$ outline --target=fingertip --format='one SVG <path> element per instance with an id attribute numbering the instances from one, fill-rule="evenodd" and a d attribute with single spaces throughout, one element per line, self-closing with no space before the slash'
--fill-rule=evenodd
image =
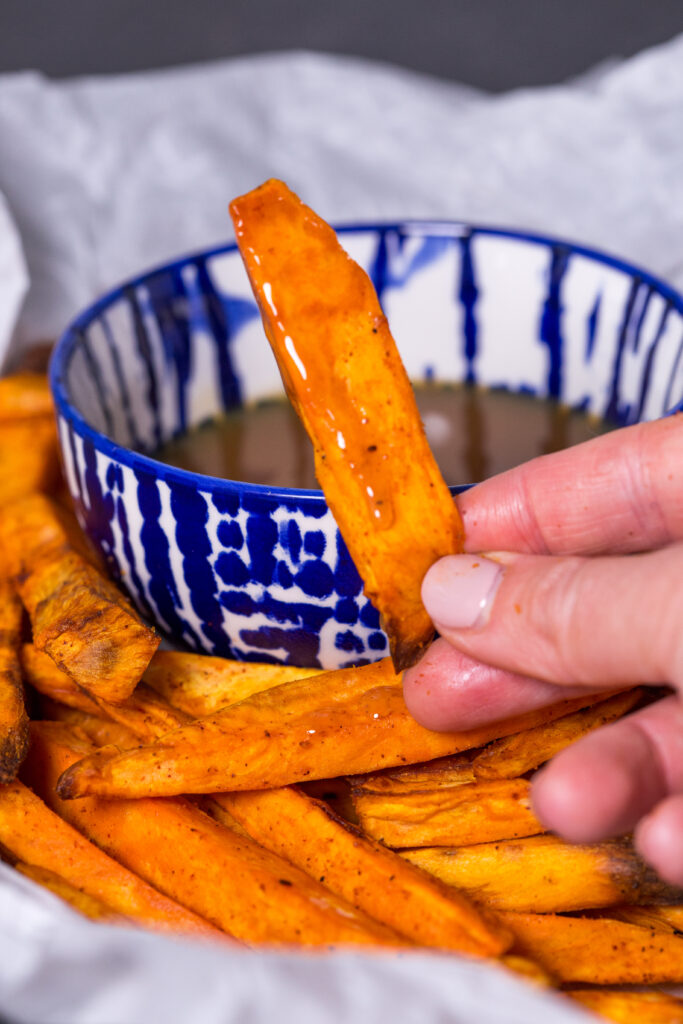
<path id="1" fill-rule="evenodd" d="M 662 879 L 672 885 L 683 886 L 683 796 L 677 795 L 665 799 L 638 824 L 634 836 L 636 848 L 643 858 L 655 869 Z"/>
<path id="2" fill-rule="evenodd" d="M 620 835 L 631 830 L 662 796 L 662 780 L 651 772 L 652 752 L 645 736 L 625 720 L 585 737 L 560 753 L 534 778 L 532 786 L 532 805 L 540 821 L 549 829 L 571 842 L 592 842 Z"/>

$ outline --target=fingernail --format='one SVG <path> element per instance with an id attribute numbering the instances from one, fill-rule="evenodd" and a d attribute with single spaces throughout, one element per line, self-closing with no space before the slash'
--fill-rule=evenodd
<path id="1" fill-rule="evenodd" d="M 484 625 L 488 619 L 493 601 L 504 572 L 503 566 L 487 558 L 469 555 L 454 555 L 442 558 L 428 570 L 422 585 L 422 599 L 428 613 L 436 625 L 453 629 L 476 627 Z"/>

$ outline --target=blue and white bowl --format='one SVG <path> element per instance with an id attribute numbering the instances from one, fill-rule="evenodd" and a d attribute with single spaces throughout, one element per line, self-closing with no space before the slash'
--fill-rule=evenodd
<path id="1" fill-rule="evenodd" d="M 321 492 L 267 487 L 198 475 L 159 463 L 147 455 L 178 433 L 224 410 L 282 392 L 281 383 L 238 252 L 233 245 L 186 257 L 142 275 L 109 293 L 80 315 L 58 343 L 50 369 L 66 478 L 82 525 L 140 611 L 173 640 L 200 651 L 239 658 L 332 668 L 378 659 L 387 653 L 387 642 Z M 341 229 L 342 244 L 371 274 L 411 379 L 471 382 L 553 398 L 624 425 L 661 416 L 683 404 L 683 297 L 647 273 L 605 255 L 549 238 L 450 223 L 406 223 Z"/>

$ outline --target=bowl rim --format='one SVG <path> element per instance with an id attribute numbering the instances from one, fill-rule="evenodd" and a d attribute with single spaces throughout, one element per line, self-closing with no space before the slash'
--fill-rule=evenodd
<path id="1" fill-rule="evenodd" d="M 250 495 L 268 499 L 295 499 L 299 503 L 319 505 L 325 498 L 321 489 L 275 487 L 202 474 L 170 465 L 120 444 L 90 425 L 68 399 L 66 377 L 79 334 L 128 290 L 140 287 L 152 276 L 178 269 L 188 264 L 237 251 L 237 243 L 232 241 L 207 248 L 194 250 L 152 266 L 108 289 L 72 319 L 57 340 L 50 361 L 48 378 L 56 410 L 82 438 L 89 440 L 95 448 L 113 461 L 154 476 L 159 479 L 203 491 L 228 490 L 241 496 Z M 335 232 L 342 235 L 364 232 L 388 233 L 392 231 L 423 236 L 430 234 L 455 239 L 484 235 L 543 245 L 548 248 L 561 248 L 627 274 L 652 287 L 683 316 L 683 293 L 653 273 L 627 260 L 598 248 L 544 233 L 440 218 L 415 218 L 403 220 L 352 222 L 334 226 Z M 460 493 L 472 484 L 449 485 L 453 494 Z M 664 413 L 683 411 L 683 402 Z"/>

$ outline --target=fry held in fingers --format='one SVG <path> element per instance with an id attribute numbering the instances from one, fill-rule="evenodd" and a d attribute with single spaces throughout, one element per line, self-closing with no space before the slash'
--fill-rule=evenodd
<path id="1" fill-rule="evenodd" d="M 10 572 L 31 621 L 34 646 L 44 651 L 84 689 L 93 696 L 114 702 L 122 701 L 133 691 L 160 640 L 140 619 L 113 583 L 101 575 L 83 555 L 83 540 L 73 539 L 73 529 L 65 513 L 45 496 L 35 494 L 5 507 L 0 524 L 0 538 Z"/>
<path id="2" fill-rule="evenodd" d="M 462 550 L 463 534 L 460 516 L 429 447 L 411 386 L 369 276 L 345 253 L 333 230 L 280 181 L 272 180 L 232 202 L 230 209 L 240 249 L 289 398 L 313 441 L 317 477 L 363 582 L 366 594 L 380 612 L 397 671 L 415 663 L 435 632 L 420 598 L 421 580 L 429 566 L 443 555 Z"/>

